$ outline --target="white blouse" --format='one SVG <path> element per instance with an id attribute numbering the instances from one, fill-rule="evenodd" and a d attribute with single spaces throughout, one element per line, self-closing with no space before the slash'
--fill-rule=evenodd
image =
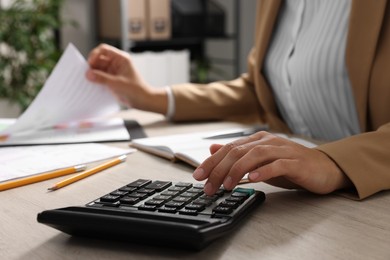
<path id="1" fill-rule="evenodd" d="M 264 63 L 264 74 L 272 88 L 279 108 L 284 119 L 294 133 L 304 135 L 323 140 L 335 140 L 356 134 L 360 132 L 358 118 L 346 65 L 346 42 L 348 30 L 350 8 L 352 0 L 285 0 L 281 9 L 271 42 Z"/>

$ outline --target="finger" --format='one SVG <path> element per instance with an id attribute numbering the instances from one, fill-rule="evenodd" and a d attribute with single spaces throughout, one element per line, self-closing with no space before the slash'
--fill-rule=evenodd
<path id="1" fill-rule="evenodd" d="M 198 180 L 199 181 L 205 180 L 209 175 L 212 170 L 225 156 L 226 152 L 230 149 L 225 147 L 229 146 L 234 148 L 235 142 L 219 147 L 219 149 L 212 151 L 214 148 L 218 148 L 218 146 L 213 146 L 213 144 L 210 148 L 210 152 L 213 154 L 209 157 L 203 162 L 201 164 L 194 172 L 193 175 L 194 179 Z"/>
<path id="2" fill-rule="evenodd" d="M 230 187 L 231 177 L 226 178 L 226 175 L 234 164 L 237 161 L 247 153 L 251 148 L 251 147 L 256 144 L 249 143 L 245 144 L 239 145 L 233 147 L 219 163 L 213 169 L 208 177 L 205 188 L 205 192 L 207 195 L 211 195 L 215 193 L 217 189 L 221 186 L 223 182 L 228 183 L 224 188 Z M 236 176 L 241 174 L 241 171 L 234 172 Z M 242 173 L 242 177 L 246 173 Z"/>
<path id="3" fill-rule="evenodd" d="M 325 182 L 323 176 L 316 176 L 316 174 L 312 172 L 305 172 L 301 164 L 294 160 L 279 160 L 272 163 L 259 168 L 249 174 L 249 179 L 258 182 L 262 181 L 270 184 L 275 186 L 292 189 L 293 188 L 298 189 L 298 188 L 302 189 L 303 188 L 314 193 L 322 194 L 326 194 L 335 190 L 327 187 Z"/>
<path id="4" fill-rule="evenodd" d="M 197 170 L 201 170 L 203 174 L 198 176 L 198 177 L 202 176 L 200 177 L 202 178 L 194 178 L 198 180 L 203 180 L 207 178 L 212 170 L 226 155 L 230 150 L 237 146 L 255 141 L 261 140 L 263 134 L 264 137 L 267 133 L 266 132 L 262 132 L 262 133 L 259 132 L 255 134 L 247 137 L 241 138 L 225 145 L 224 145 L 217 150 L 208 158 L 197 168 Z M 213 149 L 215 148 L 211 148 L 209 149 Z"/>
<path id="5" fill-rule="evenodd" d="M 212 144 L 209 149 L 211 155 L 212 154 L 213 154 L 219 150 L 223 145 L 219 144 Z"/>
<path id="6" fill-rule="evenodd" d="M 206 183 L 204 190 L 206 194 L 211 195 L 219 188 L 223 181 L 224 177 L 228 170 L 226 165 L 230 165 L 226 162 L 224 167 L 222 164 L 221 168 L 213 172 L 214 168 L 225 158 L 227 153 L 236 147 L 241 145 L 255 141 L 259 142 L 265 137 L 270 135 L 269 133 L 262 131 L 247 137 L 241 138 L 235 141 L 225 145 L 221 147 L 213 154 L 208 158 L 195 170 L 193 174 L 193 178 L 199 181 L 201 181 L 211 177 Z"/>
<path id="7" fill-rule="evenodd" d="M 118 78 L 108 73 L 98 70 L 91 70 L 91 69 L 87 71 L 86 76 L 90 81 L 101 84 L 109 86 L 114 86 L 120 84 Z"/>
<path id="8" fill-rule="evenodd" d="M 93 63 L 90 63 L 90 67 L 94 69 L 101 70 L 107 72 L 109 68 L 112 63 L 112 60 L 108 58 L 109 57 L 102 55 L 98 55 L 100 56 L 95 57 Z"/>
<path id="9" fill-rule="evenodd" d="M 203 180 L 209 177 L 211 172 L 231 150 L 240 145 L 248 143 L 257 142 L 259 145 L 259 142 L 268 142 L 276 139 L 276 136 L 264 131 L 260 131 L 253 135 L 241 138 L 223 146 L 222 147 L 218 146 L 210 147 L 210 152 L 213 154 L 205 160 L 195 171 L 193 177 L 197 180 Z"/>
<path id="10" fill-rule="evenodd" d="M 102 59 L 109 61 L 113 58 L 119 55 L 120 56 L 124 55 L 124 52 L 112 46 L 105 44 L 100 44 L 100 45 L 91 51 L 88 60 L 89 65 L 93 67 L 93 66 L 97 66 L 101 60 Z"/>
<path id="11" fill-rule="evenodd" d="M 233 189 L 239 182 L 245 174 L 252 171 L 260 166 L 265 165 L 276 160 L 281 159 L 289 159 L 293 157 L 293 154 L 290 147 L 274 145 L 257 144 L 252 147 L 249 151 L 232 165 L 223 183 L 224 187 L 229 190 Z"/>
<path id="12" fill-rule="evenodd" d="M 248 177 L 251 182 L 263 182 L 277 177 L 286 176 L 289 171 L 290 173 L 291 169 L 291 159 L 277 159 L 261 166 L 256 169 L 255 169 L 248 174 Z"/>
<path id="13" fill-rule="evenodd" d="M 273 145 L 264 145 L 263 143 L 272 142 L 272 139 L 277 139 L 273 135 L 265 134 L 261 134 L 261 136 L 270 136 L 266 141 L 263 139 L 255 137 L 244 139 L 239 142 L 234 142 L 226 146 L 220 148 L 220 150 L 227 149 L 227 152 L 219 162 L 212 170 L 208 176 L 205 188 L 205 193 L 208 195 L 212 195 L 220 187 L 223 182 L 225 189 L 229 190 L 233 189 L 246 173 L 264 161 L 261 160 L 269 160 L 269 158 L 278 158 L 274 156 L 279 156 L 279 153 L 276 152 L 268 154 L 268 147 L 273 147 Z M 278 146 L 284 142 L 274 141 Z M 253 162 L 248 164 L 247 160 Z"/>

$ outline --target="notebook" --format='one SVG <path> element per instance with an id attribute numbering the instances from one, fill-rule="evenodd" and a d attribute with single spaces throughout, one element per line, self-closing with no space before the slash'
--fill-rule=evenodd
<path id="1" fill-rule="evenodd" d="M 246 131 L 249 128 L 236 128 L 222 131 L 211 131 L 194 133 L 171 135 L 137 139 L 132 141 L 130 144 L 131 147 L 136 148 L 142 151 L 153 154 L 160 157 L 168 159 L 174 162 L 181 161 L 186 163 L 194 167 L 198 167 L 202 162 L 210 156 L 209 147 L 213 144 L 226 144 L 243 137 L 241 136 L 225 138 L 214 138 L 210 139 L 209 137 L 213 136 L 222 135 L 228 133 L 238 133 Z M 284 138 L 287 138 L 308 147 L 315 147 L 316 144 L 300 138 L 292 137 L 282 134 L 276 134 Z"/>

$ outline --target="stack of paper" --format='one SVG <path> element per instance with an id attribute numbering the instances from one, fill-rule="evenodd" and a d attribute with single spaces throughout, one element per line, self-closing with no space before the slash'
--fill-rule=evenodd
<path id="1" fill-rule="evenodd" d="M 173 84 L 184 83 L 189 82 L 190 72 L 190 59 L 188 50 L 176 51 L 169 50 L 162 52 L 151 52 L 135 53 L 131 53 L 132 62 L 143 78 L 149 84 L 153 86 L 158 87 L 168 86 Z"/>
<path id="2" fill-rule="evenodd" d="M 33 144 L 79 143 L 118 140 L 129 140 L 130 137 L 122 119 L 118 118 L 110 118 L 114 113 L 118 112 L 120 108 L 116 99 L 107 87 L 89 82 L 85 76 L 88 66 L 87 62 L 73 45 L 69 45 L 40 92 L 28 109 L 17 119 L 0 119 L 0 146 L 5 146 Z M 0 147 L 0 182 L 11 180 L 73 166 L 101 160 L 129 153 L 134 149 L 122 149 L 99 144 L 91 143 L 87 144 L 47 145 L 15 147 Z"/>
<path id="3" fill-rule="evenodd" d="M 106 86 L 101 85 L 90 82 L 86 79 L 85 74 L 88 68 L 88 64 L 84 58 L 71 43 L 67 48 L 46 82 L 43 88 L 33 102 L 23 114 L 13 123 L 9 120 L 10 126 L 0 131 L 0 145 L 71 143 L 100 141 L 123 140 L 129 140 L 130 137 L 125 127 L 122 119 L 110 119 L 112 115 L 119 111 L 120 107 L 115 96 L 110 91 Z"/>

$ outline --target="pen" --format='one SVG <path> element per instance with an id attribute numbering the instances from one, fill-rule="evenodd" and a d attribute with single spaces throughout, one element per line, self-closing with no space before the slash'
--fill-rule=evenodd
<path id="1" fill-rule="evenodd" d="M 57 170 L 50 172 L 45 173 L 27 177 L 5 182 L 4 183 L 0 183 L 0 191 L 3 191 L 9 189 L 26 185 L 58 177 L 65 175 L 74 173 L 82 171 L 86 169 L 86 165 L 78 165 L 76 166 L 70 167 Z"/>
<path id="2" fill-rule="evenodd" d="M 57 183 L 53 186 L 47 189 L 53 191 L 59 189 L 75 182 L 82 179 L 113 166 L 125 161 L 127 156 L 123 155 L 119 157 L 92 168 L 81 173 L 66 179 Z"/>
<path id="3" fill-rule="evenodd" d="M 241 131 L 237 131 L 219 134 L 214 135 L 205 137 L 202 139 L 220 139 L 238 137 L 251 135 L 259 131 L 268 130 L 268 126 L 266 125 L 259 125 L 261 126 L 256 126 L 252 128 L 246 129 Z"/>

